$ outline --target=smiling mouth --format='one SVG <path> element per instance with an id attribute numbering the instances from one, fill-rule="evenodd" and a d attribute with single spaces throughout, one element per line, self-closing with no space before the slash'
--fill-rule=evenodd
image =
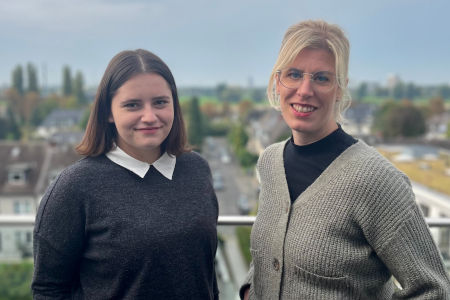
<path id="1" fill-rule="evenodd" d="M 154 131 L 159 129 L 162 127 L 147 127 L 145 128 L 137 128 L 134 130 L 139 131 Z"/>
<path id="2" fill-rule="evenodd" d="M 291 106 L 296 112 L 303 113 L 308 113 L 313 111 L 317 109 L 318 108 L 309 105 L 291 104 Z"/>

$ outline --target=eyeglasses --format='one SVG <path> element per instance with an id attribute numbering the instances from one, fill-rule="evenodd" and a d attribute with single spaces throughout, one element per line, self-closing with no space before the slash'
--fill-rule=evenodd
<path id="1" fill-rule="evenodd" d="M 316 91 L 323 92 L 327 92 L 331 90 L 337 83 L 336 76 L 334 73 L 326 71 L 320 71 L 313 73 L 309 73 L 294 69 L 283 70 L 285 71 L 278 70 L 277 72 L 280 83 L 285 87 L 289 89 L 298 89 L 303 82 L 306 75 L 310 77 L 310 81 L 313 87 Z"/>

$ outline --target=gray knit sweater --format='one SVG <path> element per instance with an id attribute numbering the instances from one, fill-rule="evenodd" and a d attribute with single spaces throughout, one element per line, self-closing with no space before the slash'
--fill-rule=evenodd
<path id="1" fill-rule="evenodd" d="M 214 260 L 217 244 L 217 231 L 218 204 L 212 185 L 212 179 L 208 163 L 195 152 L 178 155 L 172 180 L 165 178 L 152 166 L 143 179 L 132 172 L 114 163 L 105 156 L 84 158 L 66 169 L 48 189 L 39 207 L 34 233 L 34 251 L 35 267 L 32 285 L 34 299 L 127 299 L 131 300 L 144 299 L 179 299 L 206 300 L 219 299 L 214 268 Z"/>
<path id="2" fill-rule="evenodd" d="M 392 299 L 450 299 L 450 280 L 444 269 L 442 260 L 422 215 L 416 204 L 408 178 L 369 146 L 360 141 L 343 152 L 291 205 L 283 163 L 283 150 L 285 142 L 275 144 L 266 149 L 257 165 L 261 180 L 261 191 L 258 213 L 251 235 L 251 251 L 253 259 L 246 283 L 250 285 L 250 299 L 321 299 L 332 300 L 371 299 L 375 300 Z M 394 292 L 391 274 L 399 281 L 404 290 Z"/>

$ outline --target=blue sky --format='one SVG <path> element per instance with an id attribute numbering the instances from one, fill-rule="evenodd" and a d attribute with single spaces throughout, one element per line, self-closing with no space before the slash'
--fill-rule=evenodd
<path id="1" fill-rule="evenodd" d="M 362 81 L 376 81 L 384 84 L 389 74 L 397 74 L 402 80 L 419 84 L 433 84 L 450 83 L 450 0 L 377 0 L 371 1 L 343 0 L 339 1 L 329 0 L 302 1 L 232 0 L 223 1 L 205 0 L 160 0 L 16 0 L 0 2 L 0 87 L 11 84 L 11 70 L 18 64 L 34 63 L 40 70 L 39 82 L 43 83 L 42 73 L 45 65 L 48 85 L 57 85 L 61 83 L 63 65 L 68 64 L 73 71 L 82 70 L 88 87 L 97 85 L 110 59 L 121 50 L 128 49 L 145 48 L 157 54 L 169 65 L 179 86 L 213 86 L 220 83 L 247 85 L 250 79 L 257 86 L 264 86 L 275 61 L 283 35 L 289 25 L 305 19 L 321 19 L 340 25 L 348 35 L 351 45 L 350 68 L 350 84 L 356 84 Z"/>

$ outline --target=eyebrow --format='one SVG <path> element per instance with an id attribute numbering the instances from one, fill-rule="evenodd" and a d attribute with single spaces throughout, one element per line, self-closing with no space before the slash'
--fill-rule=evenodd
<path id="1" fill-rule="evenodd" d="M 303 70 L 297 68 L 291 67 L 287 70 L 290 71 L 297 71 L 305 73 L 309 73 L 307 72 L 306 72 Z M 315 72 L 312 72 L 312 74 L 321 73 L 319 72 L 324 72 L 334 74 L 334 72 L 332 71 L 323 70 L 319 70 Z"/>

